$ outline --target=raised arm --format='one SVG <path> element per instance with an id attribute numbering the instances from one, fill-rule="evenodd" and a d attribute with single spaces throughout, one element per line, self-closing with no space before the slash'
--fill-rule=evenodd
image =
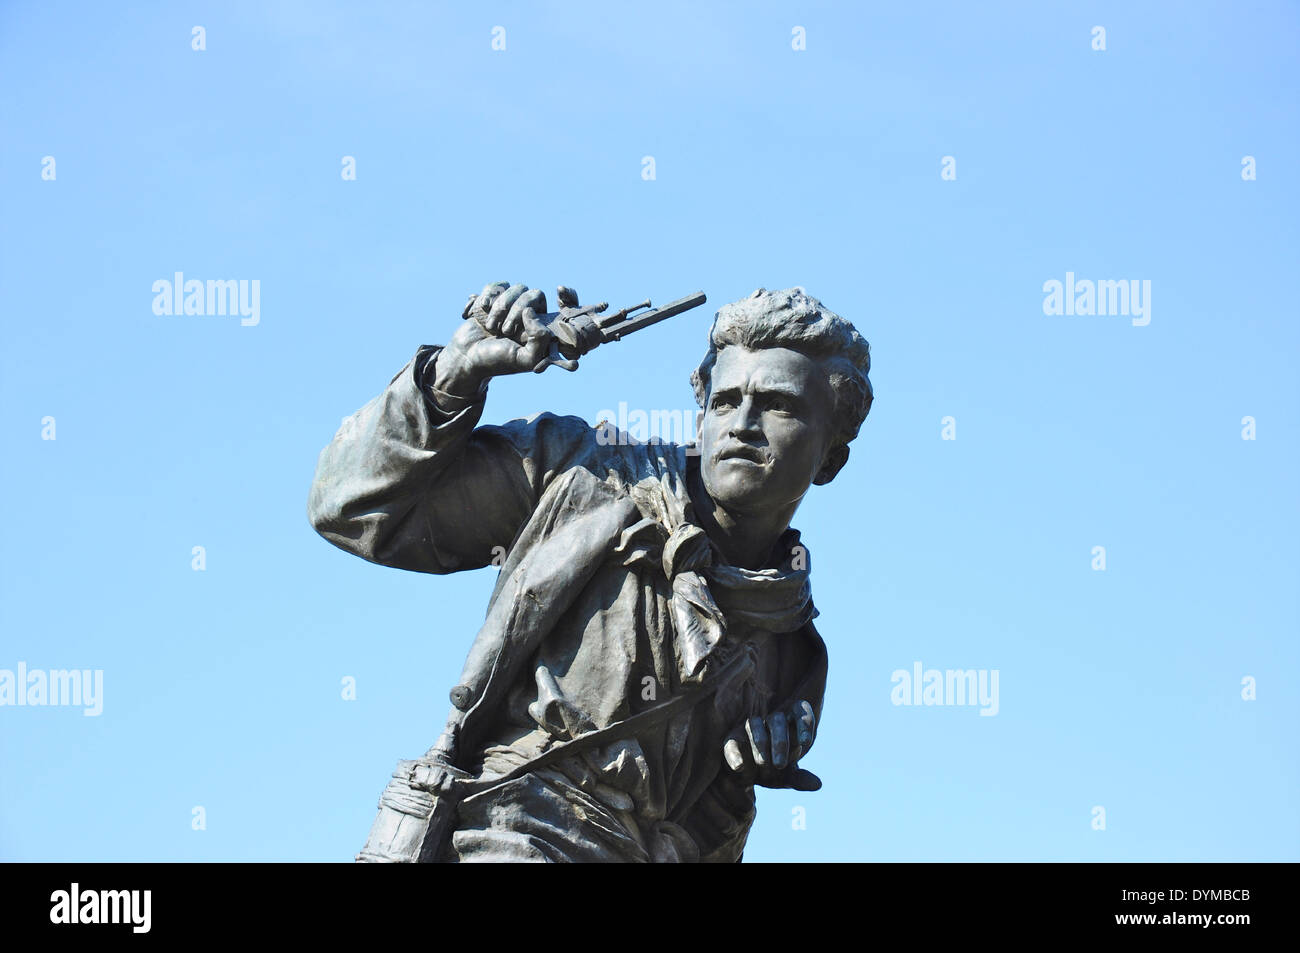
<path id="1" fill-rule="evenodd" d="M 536 308 L 546 309 L 544 294 L 504 283 L 490 286 L 465 311 L 475 319 L 465 321 L 446 348 L 422 347 L 381 394 L 346 420 L 319 459 L 307 506 L 312 525 L 325 539 L 349 552 L 385 566 L 432 573 L 447 573 L 486 566 L 507 549 L 535 506 L 550 477 L 570 467 L 593 462 L 596 445 L 591 427 L 581 420 L 546 414 L 496 427 L 478 427 L 490 376 L 532 369 L 549 348 L 549 333 L 531 318 Z"/>

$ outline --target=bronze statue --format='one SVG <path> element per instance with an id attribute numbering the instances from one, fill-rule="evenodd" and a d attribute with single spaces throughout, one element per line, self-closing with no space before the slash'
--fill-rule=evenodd
<path id="1" fill-rule="evenodd" d="M 471 646 L 443 734 L 422 758 L 398 763 L 360 861 L 739 861 L 755 814 L 755 786 L 817 790 L 821 780 L 799 765 L 813 744 L 825 687 L 826 647 L 813 625 L 808 550 L 789 522 L 810 485 L 828 483 L 843 466 L 872 401 L 869 346 L 851 324 L 799 289 L 756 293 L 717 311 L 705 358 L 690 378 L 703 413 L 697 447 L 631 440 L 608 425 L 548 414 L 478 427 L 491 377 L 575 364 L 616 323 L 645 317 L 581 307 L 571 289 L 559 289 L 560 312 L 549 316 L 542 292 L 501 282 L 472 297 L 448 346 L 423 346 L 382 393 L 346 421 L 320 457 L 308 504 L 312 526 L 332 544 L 383 566 L 437 574 L 501 565 L 485 622 Z M 701 295 L 674 303 L 674 314 L 703 301 Z"/>

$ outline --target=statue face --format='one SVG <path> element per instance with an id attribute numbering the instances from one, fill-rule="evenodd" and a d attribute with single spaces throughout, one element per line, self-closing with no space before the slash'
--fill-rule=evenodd
<path id="1" fill-rule="evenodd" d="M 706 492 L 718 503 L 732 512 L 754 512 L 794 503 L 801 499 L 821 470 L 832 439 L 834 396 L 825 367 L 817 360 L 797 351 L 779 347 L 753 350 L 733 344 L 720 350 L 714 366 L 700 434 L 701 475 Z"/>

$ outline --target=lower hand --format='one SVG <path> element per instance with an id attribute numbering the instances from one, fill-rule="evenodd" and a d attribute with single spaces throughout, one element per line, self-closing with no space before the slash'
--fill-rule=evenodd
<path id="1" fill-rule="evenodd" d="M 797 762 L 810 748 L 815 738 L 816 718 L 813 706 L 807 700 L 801 700 L 790 706 L 773 712 L 763 717 L 751 717 L 733 732 L 724 744 L 723 757 L 729 770 L 746 781 L 768 788 L 790 788 L 807 791 L 818 790 L 822 783 L 815 774 L 797 767 Z"/>

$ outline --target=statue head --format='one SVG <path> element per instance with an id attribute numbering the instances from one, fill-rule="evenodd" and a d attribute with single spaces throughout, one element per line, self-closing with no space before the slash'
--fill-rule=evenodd
<path id="1" fill-rule="evenodd" d="M 709 335 L 709 351 L 690 379 L 703 412 L 699 436 L 700 470 L 705 489 L 716 502 L 734 512 L 755 512 L 797 503 L 812 485 L 829 483 L 848 460 L 849 448 L 872 404 L 869 344 L 851 324 L 799 288 L 770 292 L 763 289 L 719 309 Z"/>

